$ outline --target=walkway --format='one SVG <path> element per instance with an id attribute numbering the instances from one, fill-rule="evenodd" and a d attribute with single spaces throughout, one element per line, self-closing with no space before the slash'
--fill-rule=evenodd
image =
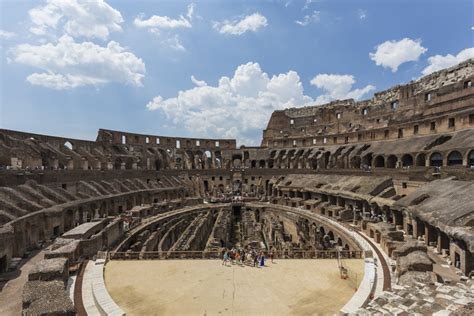
<path id="1" fill-rule="evenodd" d="M 18 270 L 8 273 L 2 274 L 2 277 L 7 278 L 10 276 L 13 278 L 5 285 L 0 293 L 0 315 L 21 315 L 22 311 L 22 298 L 23 288 L 25 284 L 28 280 L 28 275 L 33 266 L 44 258 L 44 252 L 45 251 L 41 250 L 29 258 L 23 259 L 22 265 L 20 267 L 18 272 Z M 16 276 L 14 275 L 20 273 Z"/>

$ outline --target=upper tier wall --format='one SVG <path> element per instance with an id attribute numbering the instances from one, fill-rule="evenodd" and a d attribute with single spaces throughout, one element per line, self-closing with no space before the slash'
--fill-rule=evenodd
<path id="1" fill-rule="evenodd" d="M 179 149 L 194 149 L 198 148 L 213 149 L 236 149 L 236 139 L 212 139 L 194 138 L 172 137 L 139 134 L 119 131 L 100 129 L 97 137 L 97 141 L 109 144 L 140 145 L 146 145 L 150 144 L 168 149 L 174 148 Z"/>
<path id="2" fill-rule="evenodd" d="M 273 112 L 267 127 L 263 133 L 262 146 L 271 147 L 291 146 L 294 139 L 298 142 L 294 145 L 305 146 L 327 143 L 352 143 L 364 141 L 368 139 L 384 139 L 397 138 L 399 134 L 399 128 L 413 130 L 415 135 L 425 135 L 467 127 L 470 119 L 474 120 L 474 90 L 472 84 L 474 80 L 474 58 L 456 66 L 437 72 L 405 85 L 400 85 L 385 91 L 376 93 L 372 99 L 358 102 L 351 100 L 335 101 L 324 105 L 299 108 L 294 108 Z M 453 125 L 450 119 L 456 120 Z"/>

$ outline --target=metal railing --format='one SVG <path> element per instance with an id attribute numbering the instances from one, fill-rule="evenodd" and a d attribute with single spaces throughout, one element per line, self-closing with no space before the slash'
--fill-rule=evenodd
<path id="1" fill-rule="evenodd" d="M 222 259 L 225 250 L 219 250 L 217 251 L 160 251 L 138 252 L 108 252 L 109 260 L 155 260 L 178 259 Z M 342 259 L 362 259 L 364 256 L 364 252 L 359 250 L 353 251 L 345 250 L 341 251 L 333 250 L 288 250 L 275 253 L 274 258 L 277 259 L 337 259 L 338 257 Z M 265 258 L 269 258 L 270 254 L 268 251 L 264 251 Z"/>

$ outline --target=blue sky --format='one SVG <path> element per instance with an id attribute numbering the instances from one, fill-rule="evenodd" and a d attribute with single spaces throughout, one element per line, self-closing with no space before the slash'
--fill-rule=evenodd
<path id="1" fill-rule="evenodd" d="M 273 110 L 295 106 L 312 105 L 345 98 L 368 99 L 376 92 L 403 83 L 474 56 L 474 3 L 468 0 L 382 1 L 329 0 L 303 1 L 113 1 L 89 0 L 11 1 L 0 0 L 1 75 L 0 80 L 0 127 L 9 129 L 95 140 L 98 128 L 114 129 L 147 134 L 201 137 L 232 137 L 248 145 L 259 144 L 262 132 Z"/>

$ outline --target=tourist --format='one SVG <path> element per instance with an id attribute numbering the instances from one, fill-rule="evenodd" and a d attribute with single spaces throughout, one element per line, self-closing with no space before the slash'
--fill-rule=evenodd
<path id="1" fill-rule="evenodd" d="M 260 262 L 260 267 L 263 268 L 264 266 L 264 259 L 265 259 L 263 251 L 260 253 L 260 260 L 259 258 Z"/>
<path id="2" fill-rule="evenodd" d="M 227 249 L 224 253 L 223 257 L 223 261 L 222 265 L 228 266 L 227 265 L 227 263 L 229 259 L 229 255 Z"/>
<path id="3" fill-rule="evenodd" d="M 254 252 L 253 257 L 253 266 L 256 267 L 259 260 L 259 258 L 256 252 Z"/>

